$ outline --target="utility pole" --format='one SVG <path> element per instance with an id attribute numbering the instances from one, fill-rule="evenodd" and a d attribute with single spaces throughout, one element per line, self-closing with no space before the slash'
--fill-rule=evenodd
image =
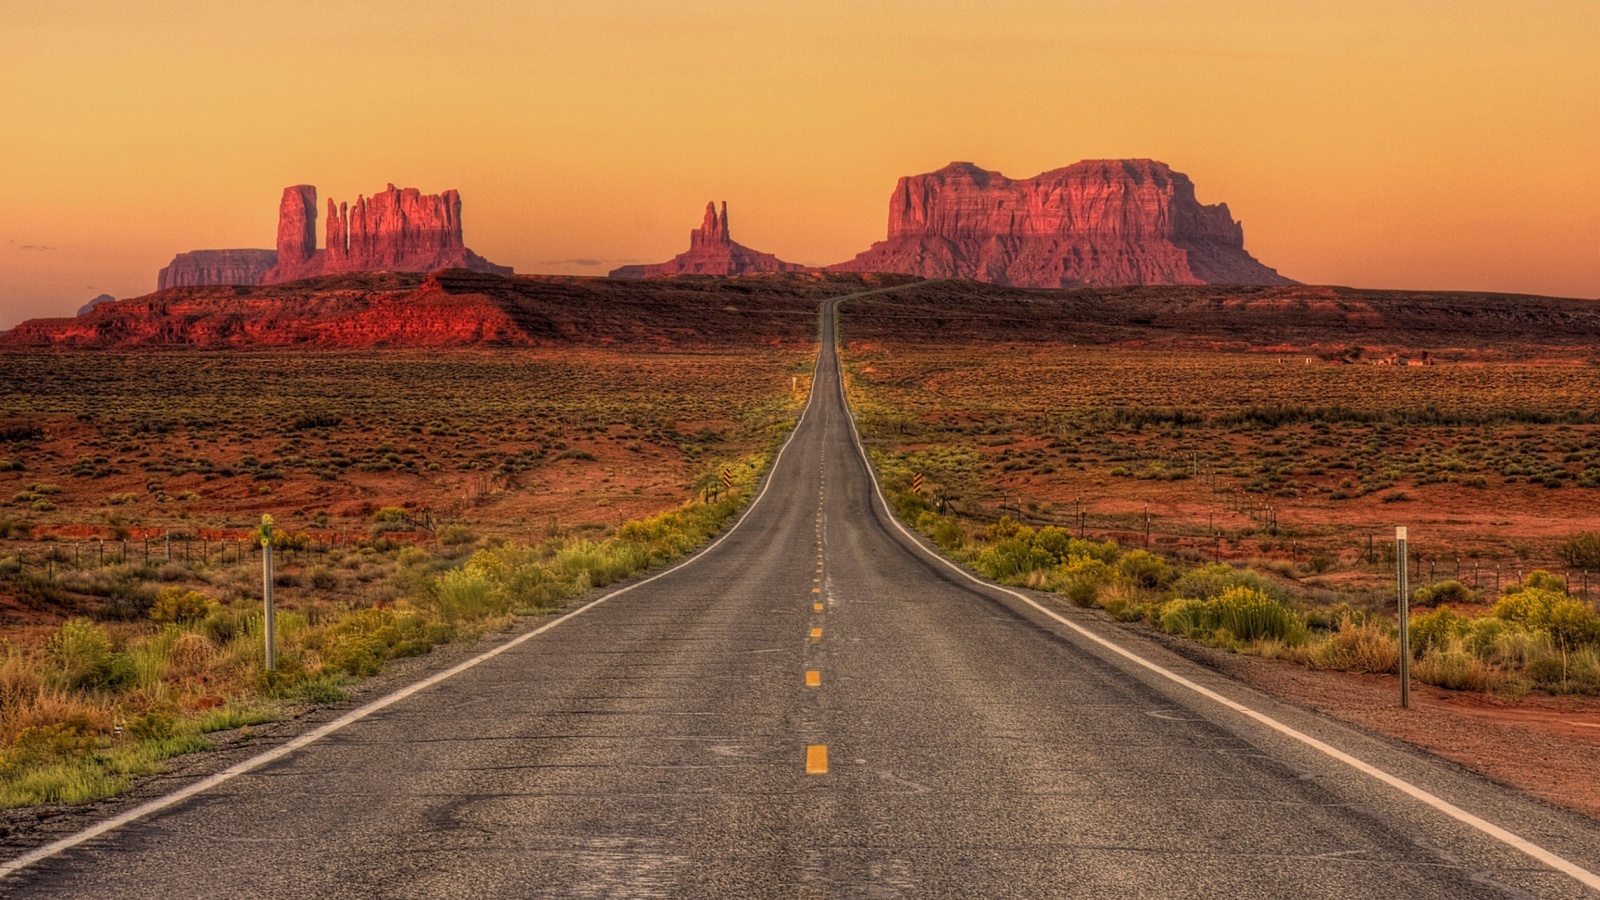
<path id="1" fill-rule="evenodd" d="M 265 667 L 268 672 L 275 671 L 275 621 L 273 587 L 272 525 L 273 521 L 271 515 L 263 515 L 259 533 L 261 545 L 263 549 L 263 585 L 264 607 Z"/>
<path id="2" fill-rule="evenodd" d="M 1410 655 L 1409 644 L 1407 528 L 1403 526 L 1396 527 L 1397 553 L 1399 645 L 1399 671 L 1401 682 L 1401 704 L 1403 708 L 1410 708 Z"/>

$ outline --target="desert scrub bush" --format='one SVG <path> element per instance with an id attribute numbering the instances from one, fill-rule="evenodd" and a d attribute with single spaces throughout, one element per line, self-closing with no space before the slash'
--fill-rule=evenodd
<path id="1" fill-rule="evenodd" d="M 1073 557 L 1053 570 L 1050 588 L 1063 594 L 1075 605 L 1082 607 L 1092 607 L 1099 601 L 1101 592 L 1112 580 L 1114 570 L 1101 559 L 1088 556 Z"/>
<path id="2" fill-rule="evenodd" d="M 432 606 L 446 623 L 453 624 L 461 621 L 503 616 L 510 612 L 514 599 L 502 585 L 493 580 L 483 567 L 470 560 L 464 567 L 445 572 L 433 585 Z"/>
<path id="3" fill-rule="evenodd" d="M 374 535 L 382 534 L 391 531 L 407 531 L 414 527 L 412 517 L 404 508 L 390 506 L 381 508 L 374 513 L 372 518 Z"/>
<path id="4" fill-rule="evenodd" d="M 387 608 L 369 608 L 355 611 L 317 637 L 316 644 L 327 667 L 356 676 L 374 675 L 380 671 L 384 662 L 392 658 L 418 655 L 429 652 L 433 646 L 449 639 L 454 631 L 447 625 L 430 624 L 417 612 Z"/>
<path id="5" fill-rule="evenodd" d="M 1566 597 L 1561 581 L 1543 570 L 1534 570 L 1523 583 L 1508 587 L 1491 612 L 1493 616 L 1531 629 L 1548 628 L 1551 623 L 1551 615 L 1556 605 Z"/>
<path id="6" fill-rule="evenodd" d="M 1267 640 L 1295 647 L 1306 642 L 1307 630 L 1304 620 L 1293 610 L 1259 590 L 1245 586 L 1236 586 L 1209 600 L 1179 598 L 1163 604 L 1159 609 L 1158 620 L 1162 629 L 1170 633 L 1183 634 L 1197 640 L 1229 646 Z"/>
<path id="7" fill-rule="evenodd" d="M 310 587 L 320 591 L 330 591 L 336 589 L 339 585 L 339 579 L 327 566 L 319 566 L 310 570 L 306 577 Z"/>
<path id="8" fill-rule="evenodd" d="M 1557 550 L 1558 557 L 1569 567 L 1587 570 L 1600 570 L 1600 532 L 1583 532 L 1570 535 L 1562 541 Z M 1600 481 L 1590 480 L 1595 482 L 1585 486 L 1600 486 Z"/>
<path id="9" fill-rule="evenodd" d="M 1449 639 L 1442 644 L 1429 644 L 1412 667 L 1418 679 L 1424 683 L 1452 690 L 1469 690 L 1486 692 L 1494 689 L 1500 681 L 1501 673 L 1466 647 L 1461 639 L 1457 637 Z"/>
<path id="10" fill-rule="evenodd" d="M 1116 567 L 1120 575 L 1130 583 L 1148 590 L 1160 588 L 1170 582 L 1174 573 L 1172 567 L 1161 557 L 1144 550 L 1134 550 L 1122 555 L 1117 561 Z"/>
<path id="11" fill-rule="evenodd" d="M 1457 580 L 1450 579 L 1419 587 L 1413 592 L 1412 602 L 1421 606 L 1436 606 L 1442 603 L 1475 603 L 1479 598 L 1479 592 Z"/>
<path id="12" fill-rule="evenodd" d="M 104 627 L 85 618 L 75 618 L 66 621 L 48 643 L 48 654 L 53 667 L 51 674 L 60 687 L 70 690 L 88 691 L 120 687 L 136 677 L 127 659 L 113 652 L 111 638 Z"/>
<path id="13" fill-rule="evenodd" d="M 1003 582 L 1018 582 L 1034 571 L 1052 567 L 1057 562 L 1051 554 L 1033 545 L 1031 541 L 1031 529 L 1025 529 L 1027 534 L 1004 538 L 981 549 L 973 563 L 973 567 L 986 577 Z"/>
<path id="14" fill-rule="evenodd" d="M 475 536 L 470 528 L 464 525 L 452 524 L 439 528 L 436 535 L 440 543 L 445 546 L 450 547 L 469 544 L 475 540 Z"/>
<path id="15" fill-rule="evenodd" d="M 1461 642 L 1467 642 L 1474 632 L 1473 621 L 1456 613 L 1446 606 L 1410 617 L 1410 643 L 1413 655 L 1420 655 L 1429 648 L 1445 648 Z M 1465 648 L 1474 652 L 1477 644 L 1470 644 Z"/>
<path id="16" fill-rule="evenodd" d="M 1383 623 L 1347 614 L 1341 619 L 1337 629 L 1313 647 L 1310 658 L 1314 667 L 1364 673 L 1385 673 L 1397 671 L 1399 660 L 1398 640 L 1392 629 Z"/>
<path id="17" fill-rule="evenodd" d="M 939 547 L 948 553 L 955 553 L 964 547 L 966 540 L 965 531 L 956 517 L 936 514 L 930 510 L 925 510 L 915 519 L 916 527 L 930 538 Z"/>
<path id="18" fill-rule="evenodd" d="M 152 621 L 163 624 L 172 623 L 190 623 L 206 618 L 216 605 L 215 601 L 203 593 L 178 587 L 167 587 L 158 592 L 150 608 L 148 615 Z"/>
<path id="19" fill-rule="evenodd" d="M 1289 600 L 1288 592 L 1278 584 L 1252 571 L 1221 563 L 1211 563 L 1183 573 L 1172 582 L 1171 590 L 1175 597 L 1205 600 L 1215 599 L 1235 587 L 1248 587 L 1285 604 Z"/>

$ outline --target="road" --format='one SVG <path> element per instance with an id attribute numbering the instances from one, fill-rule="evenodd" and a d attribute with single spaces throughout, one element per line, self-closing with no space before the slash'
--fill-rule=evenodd
<path id="1" fill-rule="evenodd" d="M 280 897 L 1439 897 L 1586 897 L 1582 873 L 1600 871 L 1600 828 L 1422 754 L 1272 700 L 1120 631 L 1097 613 L 1060 608 L 1049 615 L 1027 598 L 976 584 L 935 559 L 892 522 L 876 494 L 839 389 L 831 316 L 825 315 L 817 377 L 808 410 L 743 520 L 692 562 L 581 610 L 502 652 L 252 769 L 27 866 L 0 882 L 0 895 L 89 898 Z M 1535 859 L 1519 841 L 1578 872 L 1577 879 Z"/>

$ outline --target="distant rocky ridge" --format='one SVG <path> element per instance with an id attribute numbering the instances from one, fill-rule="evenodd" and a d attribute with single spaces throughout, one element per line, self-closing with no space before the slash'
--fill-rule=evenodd
<path id="1" fill-rule="evenodd" d="M 577 344 L 614 346 L 630 344 L 653 350 L 688 345 L 808 344 L 813 341 L 816 304 L 823 298 L 916 280 L 903 276 L 792 274 L 753 275 L 742 280 L 736 298 L 729 295 L 726 281 L 715 279 L 620 280 L 573 276 L 508 276 L 451 269 L 431 273 L 369 272 L 334 274 L 278 285 L 181 287 L 101 305 L 81 317 L 29 320 L 0 335 L 0 351 L 189 349 L 198 350 L 242 349 L 267 350 L 477 347 L 559 347 Z"/>
<path id="2" fill-rule="evenodd" d="M 83 317 L 30 320 L 0 335 L 0 351 L 187 349 L 326 349 L 619 346 L 664 350 L 676 346 L 811 342 L 819 300 L 887 287 L 899 289 L 853 300 L 846 315 L 850 342 L 1037 342 L 1341 356 L 1354 346 L 1370 356 L 1423 349 L 1442 359 L 1538 357 L 1591 360 L 1600 341 L 1600 302 L 1503 294 L 1369 290 L 1304 286 L 1131 286 L 1046 292 L 958 279 L 921 281 L 912 276 L 844 273 L 763 273 L 739 278 L 608 279 L 572 276 L 504 276 L 445 269 L 432 273 L 349 273 L 272 286 L 177 288 L 97 306 Z"/>
<path id="3" fill-rule="evenodd" d="M 176 287 L 215 285 L 259 285 L 267 271 L 277 264 L 277 251 L 253 249 L 233 249 L 229 250 L 199 250 L 178 254 L 169 265 L 159 271 L 157 290 Z"/>
<path id="4" fill-rule="evenodd" d="M 96 308 L 107 303 L 114 303 L 116 298 L 108 294 L 100 294 L 78 309 L 76 315 L 81 317 L 90 313 Z"/>
<path id="5" fill-rule="evenodd" d="M 690 250 L 664 263 L 626 266 L 610 271 L 610 278 L 644 278 L 691 274 L 702 275 L 739 276 L 756 273 L 795 272 L 807 271 L 808 267 L 783 261 L 771 254 L 759 252 L 734 242 L 729 232 L 727 206 L 724 200 L 719 215 L 714 202 L 708 202 L 701 227 L 690 232 Z"/>
<path id="6" fill-rule="evenodd" d="M 1188 177 L 1153 159 L 1085 161 L 1020 181 L 959 161 L 932 173 L 901 178 L 891 198 L 887 239 L 833 270 L 903 273 L 929 277 L 965 277 L 998 284 L 1038 288 L 1135 285 L 1280 285 L 1296 283 L 1260 263 L 1244 250 L 1242 226 L 1233 220 L 1226 204 L 1200 205 Z"/>
<path id="7" fill-rule="evenodd" d="M 465 246 L 461 218 L 461 198 L 455 190 L 426 195 L 414 188 L 398 189 L 392 184 L 371 199 L 359 196 L 355 204 L 327 202 L 326 247 L 317 249 L 317 189 L 312 185 L 296 185 L 285 189 L 280 202 L 276 250 L 202 250 L 179 254 L 158 276 L 158 290 L 175 287 L 272 284 L 337 273 L 373 271 L 427 272 L 454 267 L 487 274 L 512 274 L 512 268 L 493 264 Z"/>

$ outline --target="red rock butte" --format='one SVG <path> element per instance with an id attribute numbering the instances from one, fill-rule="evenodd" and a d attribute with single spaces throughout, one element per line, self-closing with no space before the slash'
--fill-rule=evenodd
<path id="1" fill-rule="evenodd" d="M 891 198 L 887 238 L 849 261 L 829 268 L 840 271 L 900 273 L 931 277 L 962 277 L 1011 286 L 1041 288 L 1135 285 L 1270 285 L 1295 284 L 1244 251 L 1242 226 L 1233 220 L 1226 204 L 1199 204 L 1190 178 L 1153 159 L 1084 161 L 1018 181 L 961 161 L 931 173 L 900 178 Z"/>
<path id="2" fill-rule="evenodd" d="M 428 272 L 450 268 L 489 274 L 512 274 L 512 268 L 491 263 L 464 245 L 460 194 L 454 190 L 425 195 L 415 188 L 398 189 L 390 183 L 384 191 L 369 198 L 359 196 L 354 204 L 327 202 L 326 240 L 323 249 L 317 249 L 317 189 L 311 185 L 286 187 L 280 200 L 276 250 L 201 250 L 180 254 L 158 275 L 158 289 L 192 286 L 273 284 L 331 274 L 362 272 Z"/>
<path id="3" fill-rule="evenodd" d="M 708 202 L 701 227 L 690 232 L 690 249 L 669 261 L 657 264 L 625 266 L 611 271 L 609 276 L 619 278 L 641 278 L 683 275 L 737 276 L 758 273 L 807 271 L 809 267 L 782 261 L 774 255 L 753 250 L 733 241 L 729 232 L 727 206 L 724 200 L 719 214 L 714 202 Z"/>

